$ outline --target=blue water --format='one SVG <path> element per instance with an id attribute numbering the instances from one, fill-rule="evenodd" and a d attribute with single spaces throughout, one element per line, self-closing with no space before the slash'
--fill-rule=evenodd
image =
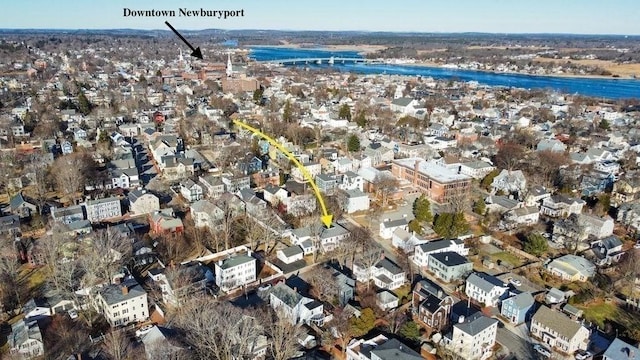
<path id="1" fill-rule="evenodd" d="M 365 74 L 389 74 L 430 77 L 437 79 L 449 79 L 456 78 L 463 81 L 476 81 L 481 84 L 492 86 L 502 86 L 529 89 L 548 89 L 566 93 L 612 99 L 635 98 L 640 98 L 640 80 L 630 79 L 571 78 L 567 77 L 541 76 L 520 74 L 496 73 L 480 71 L 404 65 L 378 64 L 336 64 L 332 67 L 338 71 Z M 251 58 L 258 61 L 262 61 L 297 58 L 327 58 L 333 56 L 337 57 L 358 58 L 363 57 L 355 51 L 336 51 L 321 49 L 278 48 L 264 47 L 252 47 L 250 53 Z M 290 65 L 292 66 L 312 66 L 317 67 L 318 65 L 301 65 Z M 325 67 L 330 65 L 320 65 Z"/>

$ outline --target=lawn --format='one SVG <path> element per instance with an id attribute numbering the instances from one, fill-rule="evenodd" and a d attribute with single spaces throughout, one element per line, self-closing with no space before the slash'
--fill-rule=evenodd
<path id="1" fill-rule="evenodd" d="M 412 292 L 411 285 L 407 284 L 406 284 L 401 287 L 400 287 L 393 291 L 398 298 L 400 300 L 401 300 L 405 297 L 409 298 L 408 295 Z"/>
<path id="2" fill-rule="evenodd" d="M 522 261 L 516 256 L 515 255 L 508 252 L 502 251 L 504 252 L 500 252 L 492 254 L 491 257 L 494 262 L 497 262 L 498 260 L 502 263 L 508 263 L 512 265 L 514 267 L 518 267 L 522 265 Z"/>
<path id="3" fill-rule="evenodd" d="M 600 328 L 604 328 L 604 324 L 605 320 L 612 320 L 618 317 L 618 308 L 615 304 L 602 301 L 597 301 L 586 306 L 584 305 L 575 305 L 584 311 L 584 316 L 586 320 L 596 323 Z"/>

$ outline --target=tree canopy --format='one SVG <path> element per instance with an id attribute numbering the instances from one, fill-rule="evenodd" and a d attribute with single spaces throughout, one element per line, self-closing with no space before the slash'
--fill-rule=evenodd
<path id="1" fill-rule="evenodd" d="M 433 220 L 433 216 L 431 212 L 431 208 L 430 203 L 427 197 L 423 194 L 413 202 L 413 213 L 416 220 L 423 222 L 427 222 L 431 223 Z"/>
<path id="2" fill-rule="evenodd" d="M 495 177 L 499 175 L 500 171 L 499 169 L 495 169 L 485 176 L 481 181 L 481 186 L 485 189 L 489 189 Z"/>
<path id="3" fill-rule="evenodd" d="M 356 317 L 352 318 L 351 323 L 351 328 L 353 336 L 358 337 L 362 336 L 366 334 L 373 329 L 375 325 L 376 317 L 374 311 L 370 308 L 366 308 L 362 310 L 360 317 Z"/>
<path id="4" fill-rule="evenodd" d="M 358 126 L 363 128 L 366 127 L 367 123 L 367 120 L 365 116 L 364 112 L 360 111 L 361 112 L 358 112 L 355 118 L 355 121 Z"/>
<path id="5" fill-rule="evenodd" d="M 539 256 L 545 253 L 548 249 L 548 242 L 543 236 L 538 233 L 532 233 L 527 236 L 523 249 L 527 252 L 535 256 Z"/>
<path id="6" fill-rule="evenodd" d="M 459 212 L 460 213 L 444 213 L 440 214 L 435 218 L 434 227 L 434 231 L 439 235 L 445 238 L 454 238 L 464 234 L 469 230 L 469 225 L 466 220 L 463 213 Z"/>
<path id="7" fill-rule="evenodd" d="M 350 152 L 354 152 L 359 151 L 361 146 L 359 138 L 354 134 L 353 134 L 349 136 L 347 143 L 348 151 Z"/>
<path id="8" fill-rule="evenodd" d="M 92 109 L 92 105 L 88 100 L 85 95 L 81 90 L 78 96 L 78 109 L 80 113 L 84 115 L 88 115 L 91 111 Z"/>
<path id="9" fill-rule="evenodd" d="M 339 112 L 338 116 L 339 118 L 340 119 L 345 119 L 350 121 L 352 116 L 351 115 L 351 110 L 349 106 L 350 105 L 344 104 L 340 107 Z"/>
<path id="10" fill-rule="evenodd" d="M 473 208 L 473 212 L 480 215 L 485 215 L 486 209 L 486 205 L 483 199 L 481 198 L 474 202 Z"/>

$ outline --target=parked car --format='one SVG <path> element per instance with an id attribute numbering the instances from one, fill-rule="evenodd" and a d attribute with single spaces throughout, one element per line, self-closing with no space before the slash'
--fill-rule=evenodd
<path id="1" fill-rule="evenodd" d="M 70 309 L 68 312 L 68 314 L 71 319 L 75 319 L 78 318 L 78 314 L 76 310 L 74 309 Z"/>
<path id="2" fill-rule="evenodd" d="M 153 327 L 155 325 L 149 324 L 143 326 L 135 332 L 136 337 L 140 337 L 144 335 L 150 331 Z"/>
<path id="3" fill-rule="evenodd" d="M 517 286 L 521 286 L 522 284 L 522 283 L 519 279 L 509 278 L 509 282 L 514 285 Z"/>
<path id="4" fill-rule="evenodd" d="M 585 360 L 592 359 L 593 355 L 591 352 L 582 350 L 580 350 L 575 353 L 575 359 L 578 360 Z"/>
<path id="5" fill-rule="evenodd" d="M 546 357 L 550 357 L 551 355 L 551 351 L 545 347 L 539 344 L 535 344 L 533 348 L 537 352 L 541 355 L 545 356 Z"/>

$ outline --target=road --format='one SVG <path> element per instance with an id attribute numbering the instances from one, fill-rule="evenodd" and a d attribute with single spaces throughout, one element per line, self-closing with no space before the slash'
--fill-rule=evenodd
<path id="1" fill-rule="evenodd" d="M 516 360 L 538 360 L 539 358 L 537 354 L 533 349 L 531 344 L 524 339 L 518 336 L 514 333 L 507 329 L 499 327 L 497 331 L 496 340 L 499 344 L 508 349 L 514 355 Z"/>

